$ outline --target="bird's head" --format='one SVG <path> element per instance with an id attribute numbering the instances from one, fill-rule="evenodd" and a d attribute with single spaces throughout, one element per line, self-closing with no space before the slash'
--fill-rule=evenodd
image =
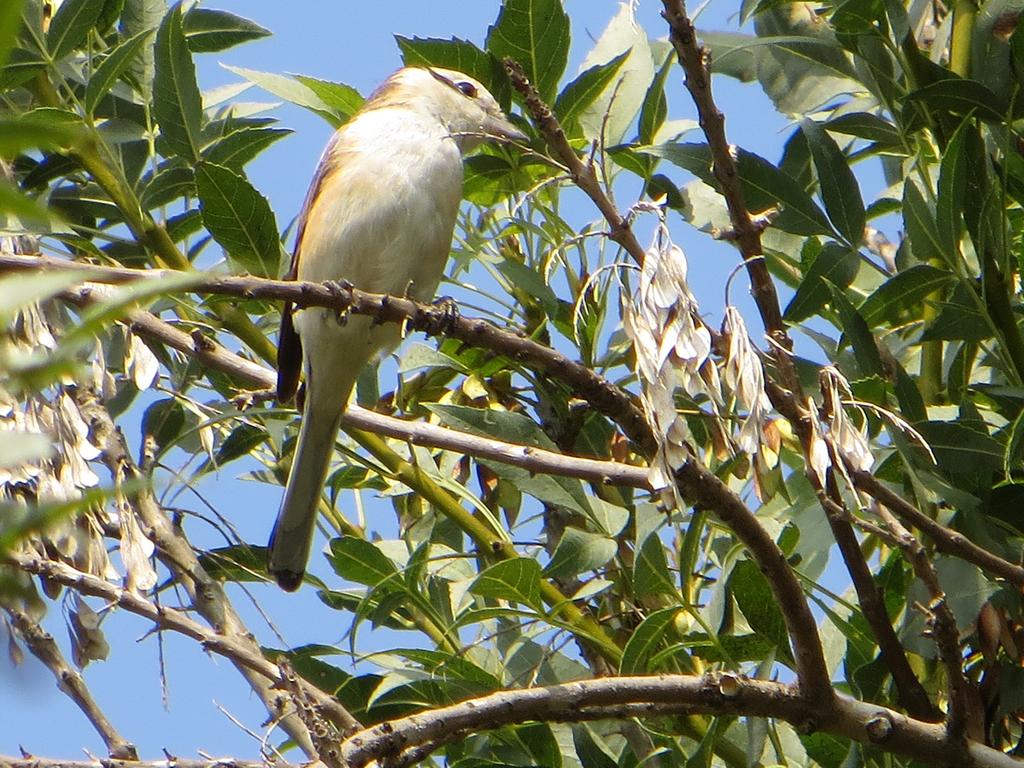
<path id="1" fill-rule="evenodd" d="M 439 68 L 406 67 L 392 74 L 370 98 L 367 107 L 401 106 L 429 114 L 447 128 L 463 152 L 471 150 L 489 137 L 525 142 L 529 138 L 510 122 L 490 92 L 477 80 L 459 71 Z"/>

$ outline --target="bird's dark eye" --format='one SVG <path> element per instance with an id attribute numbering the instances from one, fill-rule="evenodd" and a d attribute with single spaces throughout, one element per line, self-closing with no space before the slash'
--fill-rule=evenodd
<path id="1" fill-rule="evenodd" d="M 470 98 L 476 98 L 478 92 L 475 85 L 467 81 L 462 81 L 457 83 L 456 84 L 456 88 L 465 95 Z"/>

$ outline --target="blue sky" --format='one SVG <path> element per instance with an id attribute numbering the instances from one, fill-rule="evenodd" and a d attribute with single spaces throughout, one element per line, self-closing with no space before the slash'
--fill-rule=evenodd
<path id="1" fill-rule="evenodd" d="M 212 0 L 203 6 L 228 10 L 252 19 L 273 31 L 275 36 L 222 54 L 208 54 L 198 59 L 201 86 L 206 89 L 239 79 L 219 66 L 220 62 L 267 71 L 304 74 L 347 83 L 366 93 L 401 64 L 393 36 L 465 37 L 481 45 L 500 5 L 496 0 L 392 0 L 380 3 L 249 0 Z M 137 743 L 144 758 L 160 758 L 162 747 L 182 757 L 194 756 L 197 747 L 215 755 L 257 756 L 258 744 L 218 711 L 217 704 L 257 731 L 265 713 L 226 661 L 206 657 L 192 642 L 173 635 L 164 636 L 164 656 L 169 684 L 169 710 L 162 705 L 157 640 L 143 623 L 118 613 L 105 624 L 112 645 L 111 662 L 90 665 L 85 677 L 109 717 L 126 737 Z M 17 671 L 0 661 L 0 754 L 17 754 L 19 747 L 40 755 L 78 758 L 83 748 L 102 756 L 103 746 L 78 710 L 56 689 L 50 675 L 30 658 Z M 282 228 L 295 216 L 330 128 L 320 118 L 287 104 L 275 112 L 283 125 L 296 131 L 248 167 L 251 180 L 270 199 Z M 757 88 L 715 81 L 720 105 L 728 116 L 729 139 L 772 160 L 779 159 L 786 126 Z M 236 482 L 239 467 L 232 465 L 203 485 L 214 504 L 246 513 L 231 518 L 252 541 L 262 542 L 279 501 L 262 486 Z M 338 642 L 344 634 L 344 614 L 332 614 L 338 625 L 325 627 L 321 607 L 310 590 L 292 597 L 262 588 L 258 593 L 290 642 Z M 689 254 L 696 287 L 716 323 L 721 318 L 722 285 L 736 263 L 735 252 L 676 221 L 672 229 Z M 572 21 L 574 46 L 568 73 L 573 77 L 584 54 L 619 7 L 614 0 L 565 0 Z M 701 22 L 710 29 L 735 29 L 734 4 L 712 0 Z M 694 117 L 678 72 L 671 75 L 668 88 L 673 117 Z M 638 10 L 639 21 L 656 37 L 664 34 L 659 2 L 641 0 Z M 264 640 L 272 637 L 246 601 L 237 602 Z M 64 644 L 66 633 L 58 610 L 48 619 L 48 627 Z M 315 628 L 302 618 L 310 614 L 320 617 Z"/>

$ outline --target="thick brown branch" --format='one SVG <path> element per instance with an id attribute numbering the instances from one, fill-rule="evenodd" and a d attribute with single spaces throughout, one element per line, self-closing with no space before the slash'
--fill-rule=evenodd
<path id="1" fill-rule="evenodd" d="M 406 298 L 367 293 L 351 287 L 245 277 L 219 276 L 196 273 L 186 286 L 178 283 L 174 290 L 262 299 L 273 299 L 287 301 L 298 307 L 320 306 L 372 317 L 381 322 L 404 323 L 413 329 L 433 335 L 442 334 L 506 357 L 554 377 L 572 387 L 575 393 L 610 418 L 648 455 L 653 452 L 653 439 L 642 410 L 634 404 L 629 394 L 586 367 L 533 340 L 501 329 L 481 319 L 453 318 L 445 307 L 418 303 Z M 52 258 L 0 254 L 0 271 L 33 270 L 73 270 L 83 272 L 83 280 L 113 284 L 174 278 L 179 281 L 184 273 L 171 270 L 141 270 L 99 267 Z"/>
<path id="2" fill-rule="evenodd" d="M 620 213 L 602 186 L 592 162 L 584 163 L 570 144 L 563 129 L 550 108 L 543 100 L 537 90 L 529 81 L 520 64 L 507 57 L 504 61 L 505 69 L 516 89 L 524 99 L 526 108 L 540 132 L 559 161 L 566 167 L 572 180 L 593 202 L 609 225 L 608 237 L 618 244 L 639 264 L 643 264 L 645 252 L 632 230 L 628 221 Z"/>
<path id="3" fill-rule="evenodd" d="M 911 719 L 891 710 L 839 696 L 824 719 L 819 708 L 791 686 L 729 675 L 686 676 L 670 675 L 654 677 L 620 677 L 582 681 L 542 688 L 502 691 L 446 707 L 382 723 L 352 736 L 342 744 L 342 756 L 354 768 L 360 768 L 377 759 L 399 757 L 424 745 L 437 747 L 471 733 L 529 721 L 571 721 L 631 716 L 653 716 L 683 712 L 766 717 L 786 720 L 804 733 L 817 729 L 909 756 L 927 764 L 946 765 L 950 758 L 948 738 L 943 727 Z M 974 765 L 986 768 L 1020 768 L 1021 763 L 998 751 L 972 742 L 967 749 Z"/>
<path id="4" fill-rule="evenodd" d="M 14 627 L 33 655 L 51 671 L 57 682 L 58 688 L 76 704 L 93 726 L 104 742 L 111 758 L 127 760 L 137 760 L 138 756 L 134 745 L 122 736 L 108 719 L 93 697 L 80 673 L 69 665 L 52 636 L 22 611 L 7 609 Z"/>
<path id="5" fill-rule="evenodd" d="M 801 586 L 789 565 L 783 552 L 739 497 L 712 472 L 694 459 L 689 459 L 676 473 L 676 481 L 683 495 L 696 506 L 715 513 L 744 544 L 770 585 L 783 616 L 793 651 L 801 694 L 816 703 L 819 716 L 827 719 L 833 703 L 834 695 L 815 620 Z"/>

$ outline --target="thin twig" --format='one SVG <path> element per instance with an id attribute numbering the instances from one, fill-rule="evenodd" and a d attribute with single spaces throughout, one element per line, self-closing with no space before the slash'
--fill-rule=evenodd
<path id="1" fill-rule="evenodd" d="M 565 133 L 550 107 L 545 103 L 536 89 L 530 82 L 520 64 L 507 57 L 504 61 L 504 67 L 514 86 L 524 99 L 526 108 L 538 129 L 559 161 L 565 166 L 572 180 L 593 202 L 609 225 L 608 237 L 619 245 L 639 264 L 643 264 L 645 251 L 636 238 L 627 220 L 618 210 L 608 194 L 602 187 L 592 161 L 584 163 L 570 144 Z"/>
<path id="2" fill-rule="evenodd" d="M 54 639 L 40 624 L 21 611 L 7 608 L 13 625 L 31 653 L 54 674 L 58 688 L 74 702 L 93 726 L 105 744 L 111 759 L 138 760 L 138 755 L 135 746 L 121 735 L 105 715 L 93 697 L 80 673 L 69 665 Z"/>
<path id="3" fill-rule="evenodd" d="M 857 469 L 848 464 L 848 471 L 856 488 L 887 507 L 899 518 L 904 525 L 919 529 L 933 541 L 937 550 L 972 563 L 988 573 L 1004 579 L 1018 587 L 1024 587 L 1024 567 L 1004 559 L 976 545 L 962 534 L 939 523 L 922 512 L 867 471 Z"/>

